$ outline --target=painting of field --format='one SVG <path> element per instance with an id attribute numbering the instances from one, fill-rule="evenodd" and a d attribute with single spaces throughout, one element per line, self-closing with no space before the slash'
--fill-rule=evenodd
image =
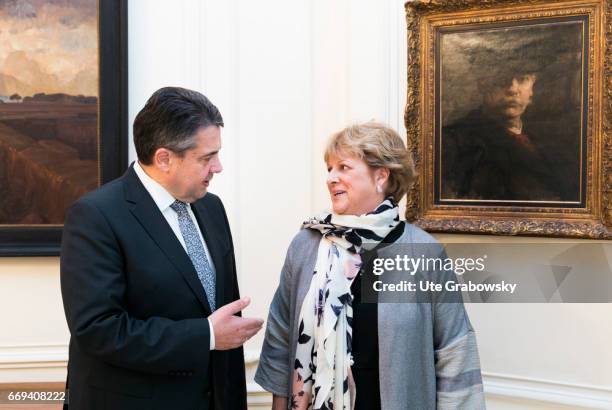
<path id="1" fill-rule="evenodd" d="M 62 225 L 66 208 L 79 197 L 99 185 L 98 100 L 98 51 L 97 0 L 0 0 L 0 105 L 0 226 Z"/>

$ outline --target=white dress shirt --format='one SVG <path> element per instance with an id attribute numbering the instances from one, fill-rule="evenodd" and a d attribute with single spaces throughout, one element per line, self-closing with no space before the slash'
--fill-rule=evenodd
<path id="1" fill-rule="evenodd" d="M 149 176 L 136 160 L 133 167 L 138 177 L 152 198 L 186 252 L 187 252 L 185 241 L 180 230 L 178 219 L 178 215 L 170 206 L 176 199 L 160 184 Z M 201 232 L 196 218 L 191 208 L 190 203 L 187 210 L 196 228 L 212 270 L 213 275 L 216 275 L 216 271 L 206 243 Z M 215 340 L 213 326 L 208 318 L 210 330 L 210 350 L 214 350 L 215 346 Z"/>

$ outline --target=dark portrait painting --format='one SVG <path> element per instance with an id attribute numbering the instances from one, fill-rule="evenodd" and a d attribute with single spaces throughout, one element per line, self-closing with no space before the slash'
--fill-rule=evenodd
<path id="1" fill-rule="evenodd" d="M 584 16 L 553 19 L 510 22 L 439 29 L 437 40 L 437 83 L 435 131 L 435 202 L 439 204 L 471 203 L 476 204 L 535 206 L 562 204 L 571 207 L 584 206 L 585 91 L 586 75 L 584 68 L 586 52 L 585 32 L 586 20 Z"/>
<path id="2" fill-rule="evenodd" d="M 0 108 L 0 224 L 61 224 L 68 205 L 85 193 L 97 187 L 99 178 L 97 117 L 98 89 L 98 40 L 96 0 L 45 1 L 39 0 L 0 1 Z"/>
<path id="3" fill-rule="evenodd" d="M 612 239 L 612 134 L 609 120 L 612 116 L 612 86 L 610 26 L 612 19 L 612 0 L 544 0 L 536 2 L 528 0 L 459 0 L 445 2 L 414 0 L 405 3 L 408 36 L 407 97 L 404 120 L 407 132 L 407 145 L 413 154 L 419 175 L 406 198 L 406 219 L 431 232 L 448 232 Z"/>
<path id="4" fill-rule="evenodd" d="M 0 0 L 0 256 L 55 255 L 59 253 L 62 226 L 67 208 L 80 197 L 121 174 L 126 167 L 127 115 L 127 0 Z"/>

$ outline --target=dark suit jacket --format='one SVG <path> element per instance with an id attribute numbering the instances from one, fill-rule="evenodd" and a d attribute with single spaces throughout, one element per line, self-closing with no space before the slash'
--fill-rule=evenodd
<path id="1" fill-rule="evenodd" d="M 61 248 L 61 286 L 65 312 L 71 334 L 68 369 L 69 409 L 208 409 L 212 401 L 216 410 L 246 409 L 246 389 L 242 348 L 228 351 L 210 351 L 210 329 L 206 318 L 211 312 L 202 286 L 187 254 L 132 167 L 122 176 L 78 200 L 67 212 Z M 192 206 L 216 269 L 216 305 L 221 306 L 239 298 L 232 239 L 223 205 L 217 196 L 208 193 Z"/>

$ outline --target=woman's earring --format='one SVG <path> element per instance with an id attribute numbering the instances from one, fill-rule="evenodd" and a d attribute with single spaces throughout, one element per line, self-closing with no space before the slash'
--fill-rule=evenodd
<path id="1" fill-rule="evenodd" d="M 382 193 L 382 189 L 380 185 L 377 185 L 376 188 L 377 193 Z"/>

